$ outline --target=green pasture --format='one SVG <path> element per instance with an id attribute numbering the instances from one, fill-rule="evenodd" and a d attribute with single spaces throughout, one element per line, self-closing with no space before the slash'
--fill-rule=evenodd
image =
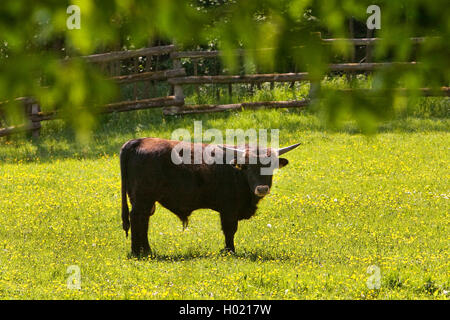
<path id="1" fill-rule="evenodd" d="M 83 145 L 75 139 L 75 134 L 62 121 L 44 122 L 40 140 L 33 141 L 22 136 L 0 139 L 0 299 L 448 299 L 450 284 L 449 236 L 450 208 L 450 129 L 448 98 L 430 98 L 393 120 L 380 123 L 377 135 L 362 135 L 354 122 L 345 121 L 340 128 L 328 129 L 317 112 L 284 109 L 235 112 L 179 117 L 162 117 L 159 109 L 108 115 L 101 118 L 89 143 Z M 202 121 L 203 128 L 280 129 L 280 147 L 302 141 L 302 146 L 286 155 L 291 164 L 275 173 L 272 193 L 261 201 L 256 216 L 240 223 L 236 237 L 236 255 L 221 255 L 224 242 L 218 213 L 211 210 L 199 210 L 191 215 L 189 228 L 184 231 L 177 217 L 159 205 L 150 220 L 149 236 L 153 257 L 139 260 L 130 256 L 130 242 L 121 228 L 119 150 L 122 144 L 132 138 L 153 136 L 170 139 L 172 131 L 178 128 L 193 129 L 194 120 Z M 68 282 L 75 274 L 66 270 L 73 265 L 80 267 L 81 289 L 69 289 Z M 296 91 L 286 86 L 275 88 L 275 95 L 291 95 Z M 254 95 L 267 99 L 263 88 Z M 379 270 L 379 287 L 376 280 L 375 269 Z M 439 107 L 441 115 L 432 114 Z M 199 97 L 191 96 L 191 103 Z"/>

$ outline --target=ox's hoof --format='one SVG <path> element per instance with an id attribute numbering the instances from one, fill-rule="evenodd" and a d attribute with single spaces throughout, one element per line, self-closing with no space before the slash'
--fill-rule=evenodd
<path id="1" fill-rule="evenodd" d="M 228 247 L 225 248 L 221 250 L 220 249 L 220 254 L 225 255 L 236 255 L 235 250 L 230 248 L 226 248 Z"/>
<path id="2" fill-rule="evenodd" d="M 147 258 L 152 257 L 152 253 L 151 250 L 147 249 L 148 250 L 142 249 L 138 251 L 137 250 L 131 251 L 131 256 L 138 259 L 143 259 Z"/>

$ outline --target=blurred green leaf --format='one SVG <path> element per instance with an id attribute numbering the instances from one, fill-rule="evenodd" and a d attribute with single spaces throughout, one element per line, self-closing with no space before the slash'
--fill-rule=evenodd
<path id="1" fill-rule="evenodd" d="M 233 0 L 112 0 L 62 0 L 22 1 L 5 0 L 0 7 L 0 102 L 24 96 L 33 96 L 42 100 L 43 109 L 59 109 L 76 128 L 88 132 L 95 122 L 96 106 L 114 99 L 118 90 L 101 76 L 97 68 L 80 61 L 61 62 L 66 56 L 73 57 L 112 50 L 143 47 L 156 38 L 188 48 L 198 46 L 223 50 L 223 64 L 230 73 L 238 72 L 240 60 L 233 52 L 236 48 L 252 49 L 246 58 L 258 71 L 273 72 L 280 70 L 308 71 L 315 80 L 325 76 L 327 63 L 348 59 L 351 47 L 344 42 L 329 46 L 321 46 L 316 32 L 321 32 L 323 38 L 335 38 L 348 37 L 348 22 L 351 17 L 358 20 L 359 37 L 365 37 L 366 9 L 373 1 L 340 0 L 258 0 L 241 1 Z M 411 88 L 448 86 L 450 82 L 450 30 L 448 1 L 402 0 L 395 1 L 381 0 L 376 3 L 381 9 L 381 30 L 376 30 L 376 36 L 383 39 L 374 48 L 374 61 L 406 61 L 414 59 L 422 64 L 414 70 L 381 70 L 374 73 L 372 87 L 383 89 L 401 86 Z M 403 98 L 395 101 L 392 96 L 386 96 L 382 106 L 377 106 L 363 97 L 351 96 L 341 98 L 329 95 L 344 103 L 336 103 L 332 100 L 323 100 L 331 123 L 340 116 L 340 110 L 357 118 L 363 128 L 371 130 L 373 121 L 388 117 Z M 72 3 L 81 8 L 81 30 L 68 30 L 66 26 L 67 8 Z M 15 104 L 5 109 L 12 122 L 22 121 L 19 106 Z M 412 44 L 409 37 L 434 37 L 419 45 Z M 271 47 L 276 50 L 261 53 L 254 49 Z"/>

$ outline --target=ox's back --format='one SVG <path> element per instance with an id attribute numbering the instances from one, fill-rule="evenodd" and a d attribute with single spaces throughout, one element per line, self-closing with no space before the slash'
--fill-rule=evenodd
<path id="1" fill-rule="evenodd" d="M 288 160 L 278 156 L 298 146 L 298 144 L 280 149 L 259 149 L 251 150 L 247 144 L 244 149 L 233 146 L 212 146 L 152 138 L 129 140 L 122 148 L 120 158 L 122 181 L 122 215 L 123 227 L 127 234 L 131 225 L 131 244 L 133 255 L 149 254 L 148 232 L 149 218 L 155 211 L 155 201 L 159 203 L 177 215 L 186 227 L 189 215 L 196 209 L 209 208 L 219 212 L 222 229 L 225 236 L 225 249 L 234 252 L 234 236 L 237 230 L 239 220 L 247 219 L 254 215 L 257 204 L 270 190 L 272 184 L 273 161 L 274 157 L 278 168 L 287 165 Z M 270 165 L 252 161 L 261 157 L 270 161 Z M 132 205 L 132 211 L 128 211 L 127 194 Z M 225 159 L 226 153 L 234 153 L 232 159 Z M 271 170 L 268 174 L 262 174 L 262 168 Z M 244 163 L 239 163 L 242 158 Z"/>
<path id="2" fill-rule="evenodd" d="M 247 211 L 243 207 L 252 206 L 252 197 L 246 181 L 239 171 L 233 169 L 230 165 L 212 164 L 175 164 L 172 160 L 172 151 L 175 146 L 183 142 L 153 138 L 145 138 L 129 141 L 122 147 L 121 158 L 126 158 L 125 170 L 127 177 L 125 183 L 132 204 L 140 198 L 146 198 L 151 202 L 157 201 L 165 207 L 180 216 L 201 208 L 208 208 L 218 211 Z M 191 150 L 194 150 L 194 144 L 189 143 Z M 194 152 L 190 152 L 194 163 Z M 202 144 L 202 150 L 207 146 Z"/>

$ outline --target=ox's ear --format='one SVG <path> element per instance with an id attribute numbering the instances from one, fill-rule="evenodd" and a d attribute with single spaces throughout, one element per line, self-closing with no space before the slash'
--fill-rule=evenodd
<path id="1" fill-rule="evenodd" d="M 288 164 L 290 162 L 287 159 L 283 158 L 279 158 L 278 161 L 279 159 L 279 163 L 278 168 L 282 168 Z"/>
<path id="2" fill-rule="evenodd" d="M 232 159 L 229 164 L 235 168 L 235 169 L 242 170 L 243 166 L 241 164 L 237 163 L 236 159 Z"/>

